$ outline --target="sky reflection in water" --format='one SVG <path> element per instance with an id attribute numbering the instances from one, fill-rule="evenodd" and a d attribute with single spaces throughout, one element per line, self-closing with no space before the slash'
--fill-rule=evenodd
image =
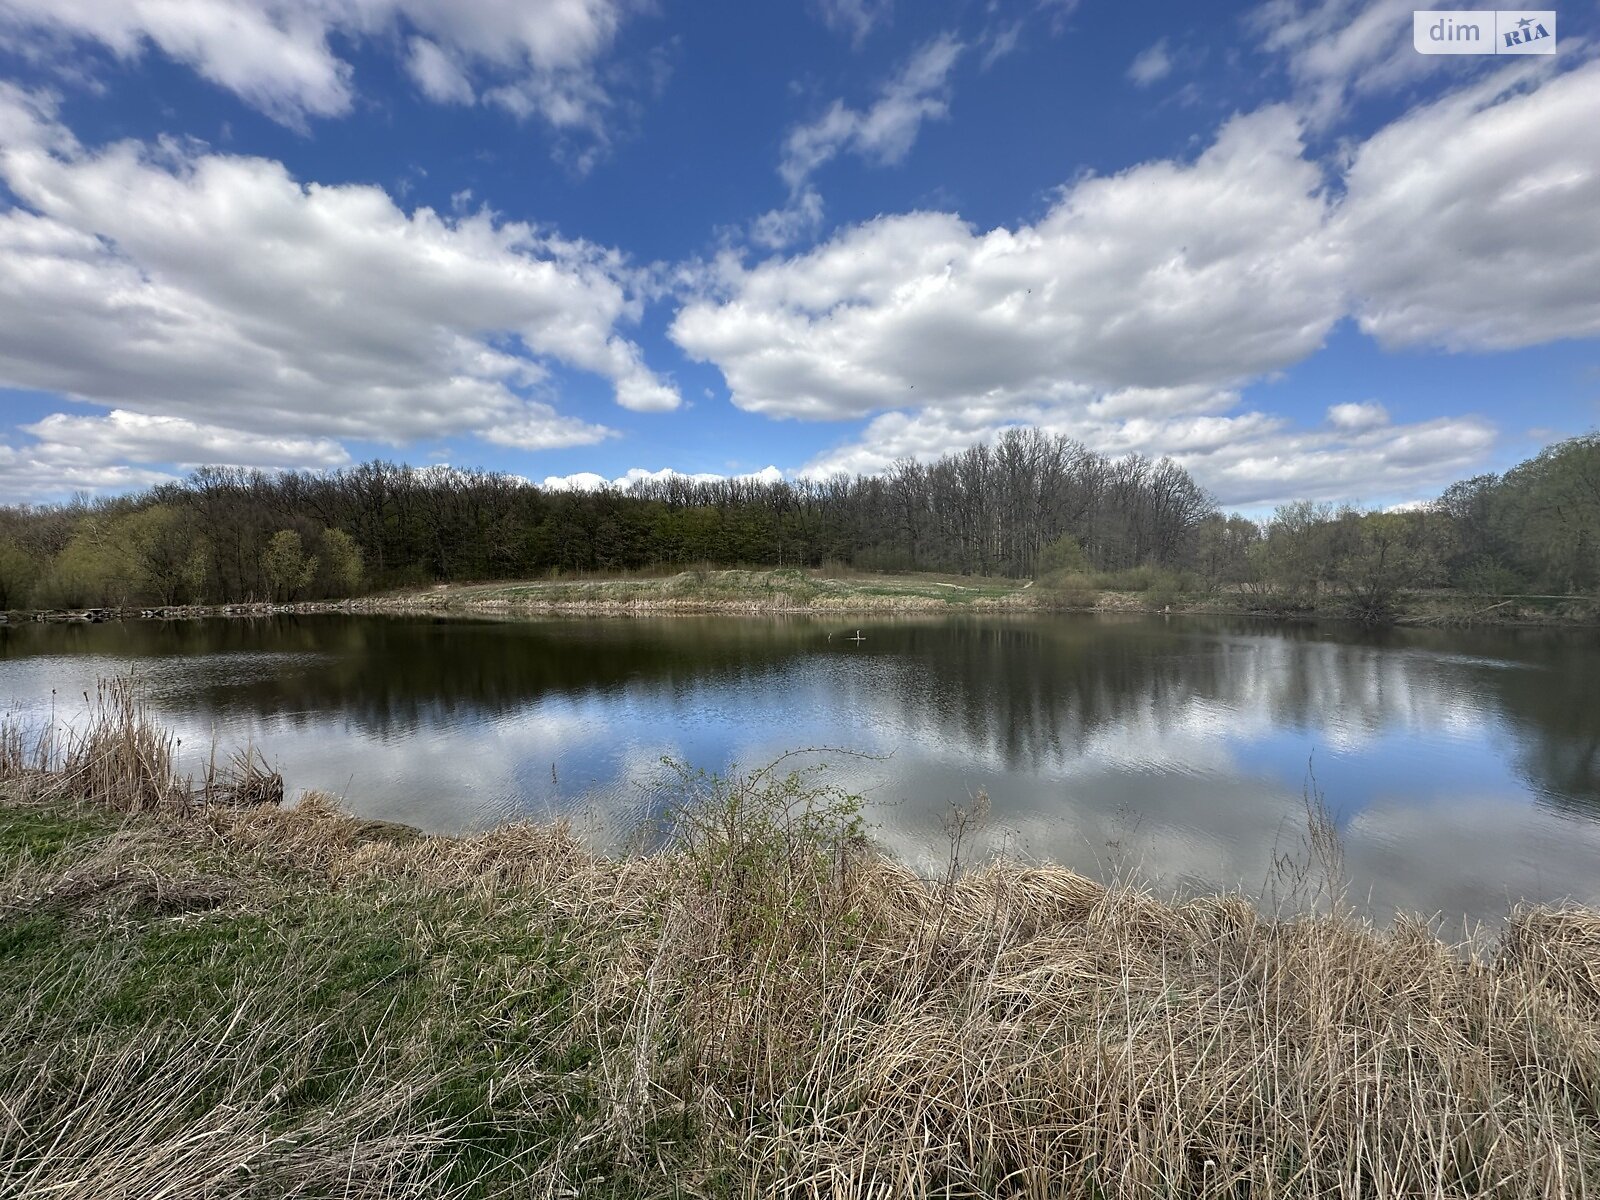
<path id="1" fill-rule="evenodd" d="M 880 841 L 893 852 L 932 870 L 949 852 L 940 822 L 947 805 L 986 791 L 994 802 L 983 845 L 1070 864 L 1097 876 L 1122 868 L 1166 891 L 1238 886 L 1259 893 L 1276 854 L 1299 852 L 1311 775 L 1337 814 L 1355 891 L 1381 914 L 1398 909 L 1493 919 L 1515 898 L 1600 900 L 1600 719 L 1600 644 L 1591 632 L 1393 630 L 1382 633 L 1194 619 L 1067 617 L 850 620 L 686 618 L 532 623 L 329 617 L 154 624 L 0 627 L 0 694 L 32 716 L 78 717 L 97 677 L 133 670 L 156 713 L 183 733 L 186 754 L 253 741 L 285 775 L 290 790 L 327 789 L 359 812 L 439 830 L 475 829 L 508 818 L 568 814 L 601 845 L 623 846 L 649 814 L 663 756 L 710 769 L 759 765 L 797 747 L 828 746 L 874 757 L 825 752 L 830 778 L 867 794 Z M 844 641 L 859 623 L 865 642 Z"/>

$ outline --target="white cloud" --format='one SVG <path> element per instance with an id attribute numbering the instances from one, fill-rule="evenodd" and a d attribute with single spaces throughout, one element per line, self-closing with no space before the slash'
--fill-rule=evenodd
<path id="1" fill-rule="evenodd" d="M 1268 0 L 1251 15 L 1251 22 L 1265 49 L 1282 55 L 1303 111 L 1316 125 L 1330 124 L 1343 116 L 1351 98 L 1392 92 L 1441 69 L 1461 73 L 1478 70 L 1484 60 L 1476 56 L 1429 56 L 1415 52 L 1412 35 L 1414 3 L 1409 0 Z"/>
<path id="2" fill-rule="evenodd" d="M 186 0 L 182 4 L 157 0 L 0 0 L 0 28 L 8 27 L 16 33 L 41 31 L 98 42 L 122 60 L 139 57 L 148 43 L 275 118 L 295 124 L 307 116 L 332 116 L 349 110 L 351 67 L 333 54 L 327 42 L 331 21 L 315 16 L 308 4 L 299 15 L 288 5 L 257 4 L 236 0 Z"/>
<path id="3" fill-rule="evenodd" d="M 425 95 L 436 102 L 470 104 L 477 99 L 467 74 L 456 60 L 436 43 L 426 38 L 415 36 L 411 40 L 406 70 Z"/>
<path id="4" fill-rule="evenodd" d="M 1521 62 L 1403 117 L 1341 152 L 1335 188 L 1302 149 L 1303 107 L 1278 106 L 1230 119 L 1194 161 L 1155 161 L 1066 185 L 1037 222 L 981 231 L 948 212 L 910 212 L 865 222 L 804 253 L 747 266 L 732 252 L 676 270 L 689 295 L 670 332 L 686 353 L 721 368 L 736 406 L 777 417 L 872 420 L 859 438 L 809 463 L 807 470 L 875 470 L 903 453 L 928 458 L 1026 421 L 1068 433 L 1109 452 L 1174 453 L 1228 503 L 1259 504 L 1304 493 L 1396 499 L 1479 463 L 1495 433 L 1473 416 L 1396 426 L 1374 401 L 1335 403 L 1311 430 L 1241 406 L 1239 388 L 1315 353 L 1333 323 L 1351 312 L 1384 345 L 1490 350 L 1600 334 L 1600 145 L 1594 135 L 1600 68 L 1581 47 L 1559 60 Z M 132 479 L 117 446 L 143 464 L 191 462 L 292 428 L 283 456 L 315 466 L 346 436 L 402 442 L 461 433 L 528 448 L 595 444 L 613 431 L 554 410 L 549 375 L 556 366 L 603 375 L 623 406 L 648 411 L 678 405 L 675 388 L 651 372 L 625 331 L 665 277 L 632 272 L 618 254 L 485 212 L 406 212 L 378 188 L 301 184 L 281 164 L 173 144 L 83 149 L 41 104 L 0 85 L 0 180 L 22 205 L 0 213 L 0 384 L 57 391 L 136 418 L 176 422 L 154 432 L 91 417 L 81 436 L 105 453 L 66 457 L 69 424 L 0 450 L 0 465 L 33 478 Z M 782 167 L 792 200 L 751 223 L 750 240 L 772 249 L 795 244 L 820 225 L 823 204 L 810 175 L 839 153 L 890 162 L 910 151 L 923 121 L 946 115 L 958 41 L 930 42 L 865 110 L 838 104 L 790 136 Z M 439 101 L 541 105 L 539 80 L 485 72 L 490 52 L 409 14 L 401 44 L 414 79 Z M 1340 89 L 1385 86 L 1367 8 L 1331 3 L 1278 9 L 1336 30 L 1340 54 L 1319 59 L 1310 32 L 1278 35 L 1309 90 L 1324 76 Z M 391 14 L 357 24 L 365 36 L 421 0 L 326 0 L 327 11 Z M 105 43 L 134 55 L 149 35 L 133 2 Z M 582 124 L 603 93 L 563 110 L 551 93 L 548 119 Z M 63 21 L 97 8 L 87 0 L 66 0 Z M 266 21 L 287 9 L 254 5 Z"/>
<path id="5" fill-rule="evenodd" d="M 819 119 L 793 129 L 786 140 L 780 173 L 792 190 L 799 191 L 812 173 L 845 150 L 876 164 L 896 164 L 908 154 L 925 120 L 940 119 L 948 115 L 949 99 L 948 77 L 964 47 L 953 35 L 945 34 L 923 46 L 896 77 L 884 86 L 877 100 L 866 111 L 853 109 L 837 99 Z"/>
<path id="6" fill-rule="evenodd" d="M 80 492 L 124 492 L 147 488 L 174 481 L 175 475 L 153 467 L 111 463 L 86 465 L 56 463 L 51 454 L 15 448 L 0 441 L 0 490 L 10 502 L 53 497 Z"/>
<path id="7" fill-rule="evenodd" d="M 1344 430 L 1360 430 L 1388 424 L 1389 416 L 1383 405 L 1375 402 L 1347 402 L 1330 406 L 1327 411 L 1328 422 L 1336 428 Z"/>
<path id="8" fill-rule="evenodd" d="M 1495 428 L 1480 418 L 1464 416 L 1437 419 L 1406 425 L 1379 425 L 1357 430 L 1340 429 L 1303 431 L 1284 428 L 1254 437 L 1229 437 L 1204 453 L 1178 453 L 1174 455 L 1227 505 L 1264 506 L 1301 498 L 1340 500 L 1358 498 L 1374 501 L 1396 496 L 1411 497 L 1431 493 L 1481 463 L 1495 441 Z"/>
<path id="9" fill-rule="evenodd" d="M 770 483 L 780 482 L 785 476 L 777 467 L 770 465 L 758 471 L 734 475 L 726 475 L 715 473 L 685 473 L 667 467 L 652 471 L 644 468 L 632 468 L 612 480 L 593 472 L 579 472 L 562 476 L 547 476 L 540 485 L 548 490 L 569 491 L 593 491 L 608 487 L 624 490 L 642 482 L 679 478 L 697 482 L 719 482 L 731 479 Z"/>
<path id="10" fill-rule="evenodd" d="M 997 62 L 1013 53 L 1018 47 L 1025 24 L 1025 20 L 1017 20 L 1012 22 L 991 27 L 984 32 L 979 42 L 982 52 L 980 60 L 980 68 L 984 71 L 991 69 Z"/>
<path id="11" fill-rule="evenodd" d="M 563 476 L 547 476 L 542 482 L 541 486 L 548 490 L 563 491 L 595 491 L 607 487 L 619 485 L 594 472 L 579 472 Z"/>
<path id="12" fill-rule="evenodd" d="M 1231 120 L 1195 163 L 1155 162 L 1072 185 L 1038 224 L 979 233 L 951 214 L 925 212 L 880 218 L 849 230 L 805 255 L 765 262 L 750 269 L 723 262 L 714 292 L 684 305 L 670 333 L 687 352 L 722 369 L 737 407 L 778 416 L 841 418 L 912 405 L 961 402 L 994 405 L 1059 396 L 1076 388 L 1220 386 L 1289 365 L 1314 351 L 1344 307 L 1339 267 L 1328 246 L 1321 172 L 1304 159 L 1293 114 L 1277 107 Z"/>
<path id="13" fill-rule="evenodd" d="M 800 472 L 810 476 L 880 472 L 903 456 L 927 461 L 980 441 L 993 441 L 1004 428 L 1025 424 L 1071 437 L 1114 457 L 1132 453 L 1177 459 L 1226 507 L 1265 508 L 1292 499 L 1378 499 L 1429 494 L 1479 463 L 1494 443 L 1495 429 L 1480 418 L 1464 416 L 1400 425 L 1369 423 L 1308 430 L 1294 428 L 1282 417 L 1259 411 L 1226 413 L 1239 402 L 1237 394 L 1188 395 L 1189 411 L 1174 410 L 1171 393 L 1142 389 L 1086 402 L 1082 399 L 1021 405 L 940 404 L 912 412 L 889 412 L 874 418 L 856 440 L 814 458 Z"/>
<path id="14" fill-rule="evenodd" d="M 0 25 L 17 35 L 44 34 L 99 43 L 121 59 L 137 58 L 151 45 L 282 122 L 298 126 L 308 118 L 338 116 L 351 110 L 355 85 L 353 67 L 334 51 L 340 41 L 405 46 L 407 70 L 426 96 L 439 101 L 470 102 L 474 78 L 520 98 L 516 111 L 539 114 L 559 128 L 598 128 L 607 99 L 594 74 L 632 5 L 623 0 L 133 0 L 0 0 Z"/>
<path id="15" fill-rule="evenodd" d="M 35 441 L 14 447 L 0 442 L 0 490 L 15 496 L 58 494 L 68 490 L 147 486 L 171 478 L 166 471 L 128 464 L 171 464 L 188 470 L 206 464 L 251 467 L 337 467 L 349 463 L 349 454 L 334 439 L 245 433 L 222 426 L 183 419 L 115 410 L 100 417 L 56 412 L 20 429 Z"/>
<path id="16" fill-rule="evenodd" d="M 1504 69 L 1477 85 L 1407 114 L 1358 147 L 1346 173 L 1347 194 L 1334 227 L 1358 293 L 1360 326 L 1386 345 L 1432 345 L 1461 350 L 1502 349 L 1600 334 L 1600 137 L 1600 60 L 1552 76 L 1548 59 Z"/>
<path id="17" fill-rule="evenodd" d="M 77 144 L 38 102 L 0 87 L 0 179 L 23 206 L 0 212 L 0 385 L 52 391 L 147 418 L 177 418 L 198 428 L 225 424 L 242 435 L 370 439 L 390 443 L 469 432 L 528 449 L 591 443 L 608 435 L 606 427 L 560 415 L 542 397 L 553 364 L 610 379 L 620 405 L 650 412 L 677 406 L 678 393 L 647 368 L 637 347 L 617 330 L 641 311 L 640 283 L 615 253 L 480 212 L 448 217 L 423 208 L 407 214 L 377 187 L 303 185 L 275 161 L 204 153 L 186 146 L 120 143 L 92 153 Z"/>
<path id="18" fill-rule="evenodd" d="M 831 29 L 846 34 L 858 48 L 874 28 L 889 22 L 892 17 L 893 0 L 816 0 L 816 6 L 825 24 Z"/>
<path id="19" fill-rule="evenodd" d="M 120 459 L 167 463 L 190 467 L 208 464 L 261 467 L 314 465 L 333 468 L 350 462 L 346 450 L 334 439 L 242 433 L 222 426 L 200 423 L 173 417 L 151 416 L 116 409 L 101 417 L 54 413 L 21 428 L 45 446 L 55 462 L 93 464 Z"/>
<path id="20" fill-rule="evenodd" d="M 615 431 L 607 427 L 560 415 L 551 407 L 541 403 L 525 402 L 511 418 L 477 431 L 484 440 L 494 444 L 532 451 L 553 449 L 594 444 L 606 438 L 617 436 Z"/>
<path id="21" fill-rule="evenodd" d="M 720 259 L 671 329 L 685 351 L 722 369 L 736 406 L 785 418 L 873 418 L 860 436 L 809 462 L 806 473 L 878 471 L 903 454 L 927 459 L 1024 423 L 1057 430 L 1111 453 L 1174 454 L 1228 504 L 1260 505 L 1299 495 L 1396 501 L 1423 494 L 1481 463 L 1495 441 L 1494 427 L 1472 414 L 1399 425 L 1373 400 L 1333 404 L 1322 427 L 1308 429 L 1269 413 L 1239 411 L 1239 388 L 1307 357 L 1345 313 L 1385 344 L 1490 350 L 1600 334 L 1600 143 L 1594 135 L 1600 61 L 1524 62 L 1407 115 L 1347 150 L 1339 199 L 1302 152 L 1294 110 L 1278 106 L 1231 119 L 1195 163 L 1160 161 L 1072 184 L 1037 224 L 978 232 L 952 214 L 928 212 L 883 217 L 843 231 L 811 252 L 747 267 Z"/>
<path id="22" fill-rule="evenodd" d="M 757 245 L 769 249 L 783 249 L 815 231 L 821 224 L 824 206 L 822 198 L 815 188 L 808 185 L 802 188 L 785 207 L 767 211 L 750 224 L 749 237 Z"/>
<path id="23" fill-rule="evenodd" d="M 1127 74 L 1130 80 L 1140 87 L 1148 87 L 1168 76 L 1173 68 L 1173 62 L 1167 48 L 1167 40 L 1163 38 L 1139 53 L 1130 64 Z"/>

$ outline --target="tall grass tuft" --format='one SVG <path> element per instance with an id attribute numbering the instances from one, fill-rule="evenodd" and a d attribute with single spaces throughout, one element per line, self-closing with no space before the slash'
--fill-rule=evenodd
<path id="1" fill-rule="evenodd" d="M 14 716 L 0 720 L 0 780 L 46 787 L 82 803 L 117 812 L 136 813 L 194 804 L 233 805 L 275 804 L 283 801 L 283 780 L 253 747 L 235 751 L 218 763 L 214 750 L 199 781 L 180 771 L 178 737 L 151 719 L 131 677 L 117 677 L 99 681 L 92 697 L 85 692 L 86 717 L 76 724 L 58 724 L 55 719 L 36 729 Z"/>
<path id="2" fill-rule="evenodd" d="M 177 747 L 175 735 L 154 725 L 147 717 L 130 679 L 101 680 L 91 703 L 90 716 L 81 730 L 69 733 L 63 742 L 60 776 L 62 785 L 76 798 L 91 804 L 122 812 L 144 812 L 187 799 L 191 788 L 176 770 Z"/>

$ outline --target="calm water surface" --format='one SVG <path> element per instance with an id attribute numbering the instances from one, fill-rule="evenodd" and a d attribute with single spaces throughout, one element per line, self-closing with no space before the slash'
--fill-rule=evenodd
<path id="1" fill-rule="evenodd" d="M 875 756 L 823 753 L 831 778 L 868 796 L 878 838 L 888 849 L 930 870 L 949 853 L 940 818 L 983 789 L 993 801 L 983 845 L 1068 864 L 1097 876 L 1128 869 L 1165 891 L 1238 886 L 1260 893 L 1277 855 L 1300 852 L 1308 768 L 1337 816 L 1356 892 L 1380 913 L 1404 910 L 1492 920 L 1517 899 L 1600 901 L 1600 637 L 1593 632 L 1358 630 L 1178 618 L 1071 617 L 858 620 L 714 618 L 516 622 L 332 616 L 202 622 L 0 626 L 0 700 L 34 718 L 80 719 L 96 678 L 132 670 L 155 712 L 184 736 L 186 753 L 253 740 L 294 791 L 327 789 L 359 812 L 443 831 L 473 830 L 508 818 L 568 815 L 600 845 L 621 846 L 649 815 L 664 756 L 711 769 L 760 765 L 790 749 L 825 745 Z"/>

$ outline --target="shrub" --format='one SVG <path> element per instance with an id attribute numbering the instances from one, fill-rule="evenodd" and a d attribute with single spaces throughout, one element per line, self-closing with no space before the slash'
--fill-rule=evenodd
<path id="1" fill-rule="evenodd" d="M 1458 572 L 1455 582 L 1460 589 L 1474 595 L 1496 597 L 1516 594 L 1522 592 L 1526 586 L 1524 580 L 1513 570 L 1491 556 L 1481 556 L 1473 560 Z"/>
<path id="2" fill-rule="evenodd" d="M 661 760 L 669 775 L 663 785 L 668 850 L 681 856 L 693 871 L 693 882 L 718 905 L 728 937 L 742 946 L 769 942 L 782 923 L 803 914 L 819 915 L 851 862 L 866 849 L 863 797 L 815 780 L 823 765 L 779 775 L 778 767 L 792 755 L 786 755 L 757 770 L 725 776 L 692 769 L 669 758 Z"/>
<path id="3" fill-rule="evenodd" d="M 1064 534 L 1044 547 L 1040 555 L 1036 577 L 1064 573 L 1077 573 L 1086 570 L 1089 564 L 1077 539 L 1070 535 Z"/>

